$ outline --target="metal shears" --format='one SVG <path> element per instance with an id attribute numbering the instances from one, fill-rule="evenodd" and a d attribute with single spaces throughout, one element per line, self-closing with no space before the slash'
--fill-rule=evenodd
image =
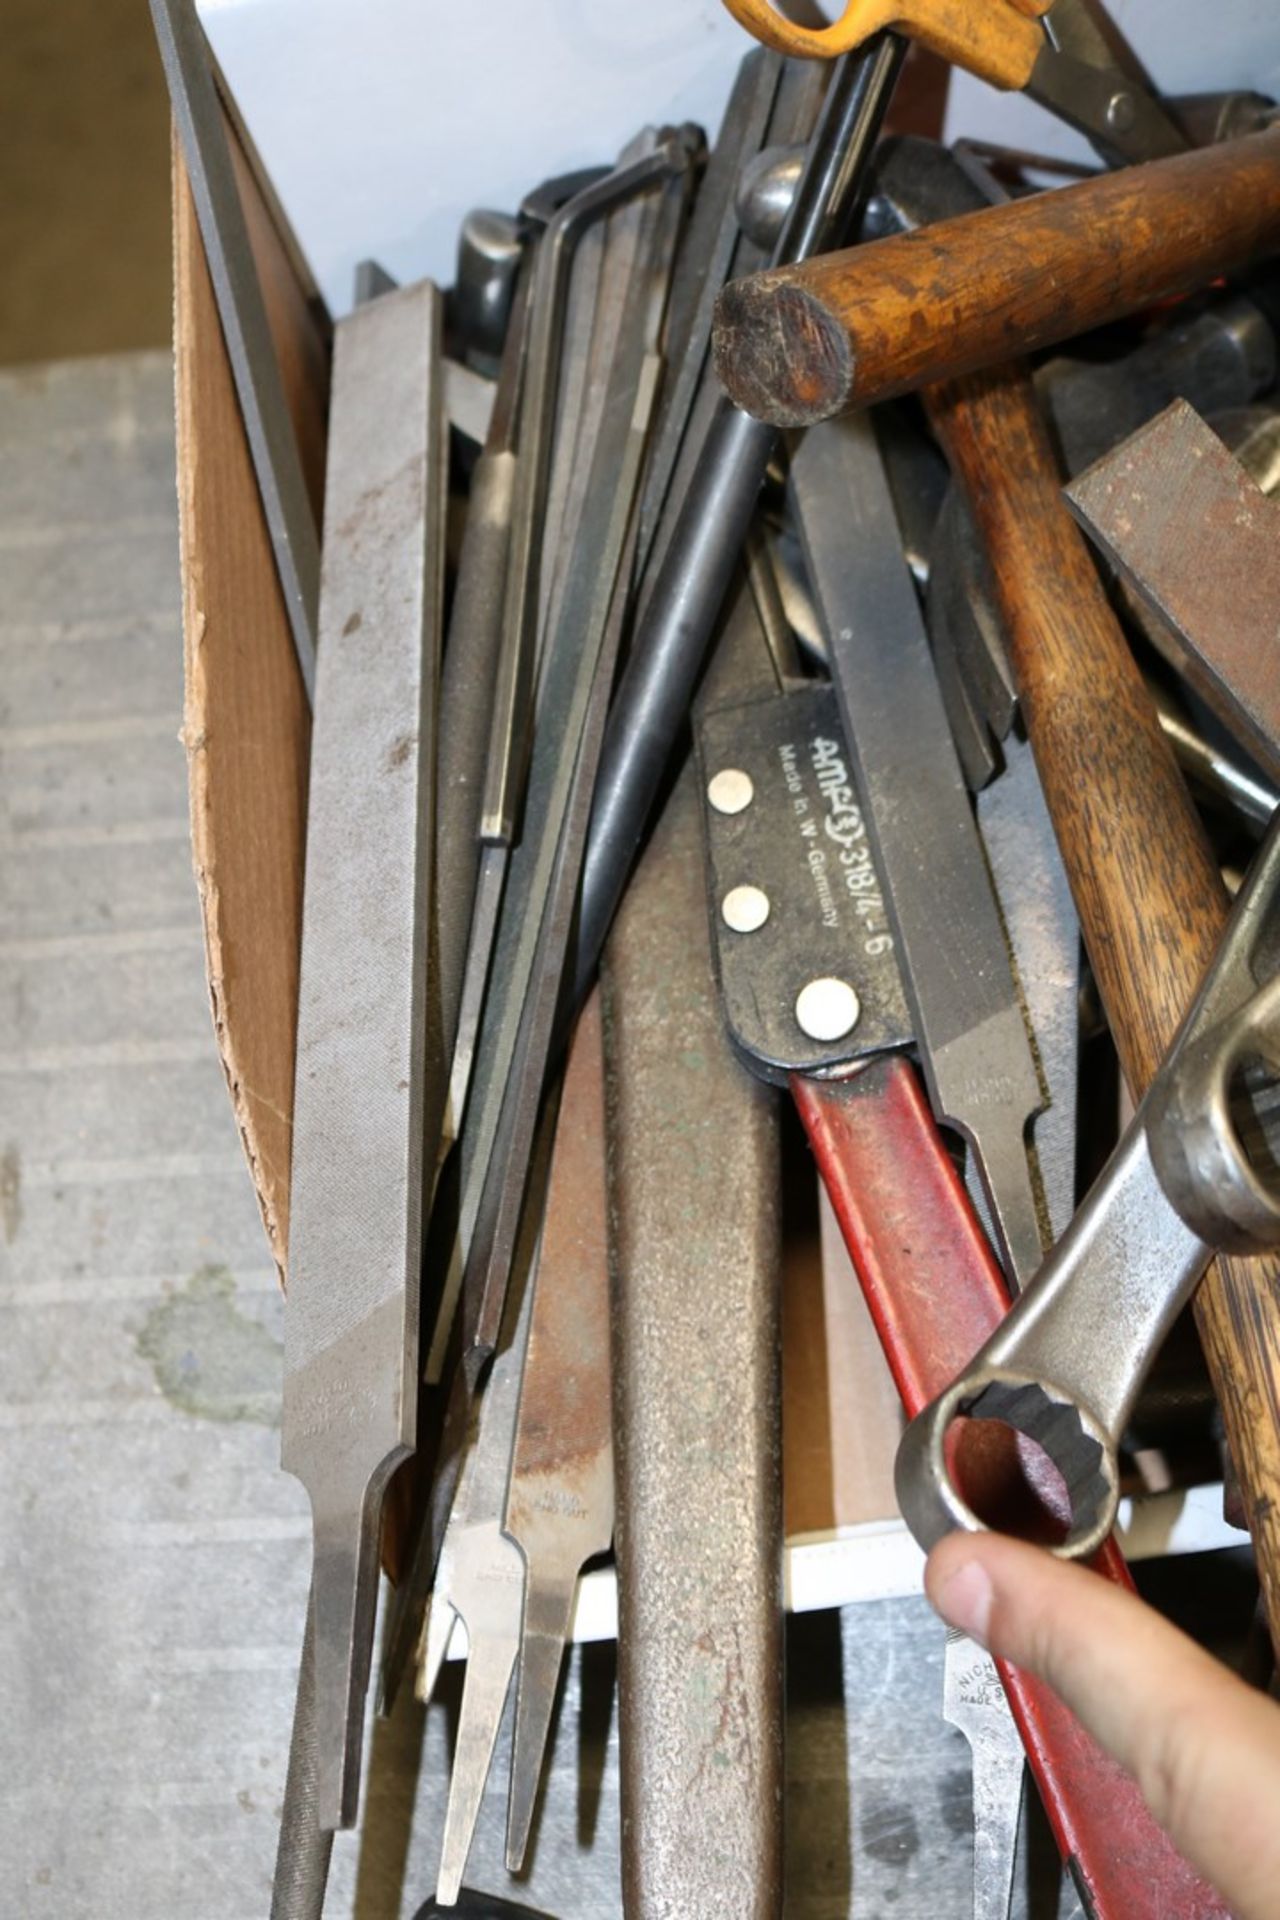
<path id="1" fill-rule="evenodd" d="M 880 32 L 890 31 L 915 41 L 1002 91 L 1023 91 L 1085 136 L 1104 159 L 1113 164 L 1155 159 L 1185 150 L 1188 143 L 1183 132 L 1140 76 L 1118 66 L 1112 44 L 1082 0 L 849 0 L 839 18 L 825 28 L 803 27 L 783 17 L 769 0 L 723 0 L 731 15 L 757 39 L 784 54 L 804 58 L 836 58 Z"/>

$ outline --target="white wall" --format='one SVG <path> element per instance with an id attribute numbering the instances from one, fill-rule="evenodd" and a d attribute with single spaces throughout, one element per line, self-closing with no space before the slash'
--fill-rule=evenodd
<path id="1" fill-rule="evenodd" d="M 200 0 L 201 14 L 236 98 L 334 313 L 349 308 L 355 263 L 370 254 L 402 281 L 429 273 L 448 283 L 460 216 L 477 204 L 513 208 L 527 187 L 565 168 L 608 160 L 644 122 L 692 118 L 714 131 L 747 37 L 714 0 L 442 0 Z M 1280 94 L 1280 0 L 1112 0 L 1111 14 L 1161 85 L 1172 91 L 1250 83 Z M 1021 96 L 1002 96 L 960 73 L 955 79 L 949 133 L 973 132 L 1062 153 L 1089 151 Z"/>
<path id="2" fill-rule="evenodd" d="M 646 121 L 691 119 L 716 126 L 746 38 L 716 0 L 381 0 L 201 0 L 200 13 L 235 97 L 330 306 L 338 314 L 350 307 L 355 263 L 371 254 L 401 281 L 429 273 L 447 284 L 452 278 L 456 235 L 462 213 L 480 204 L 509 209 L 538 181 L 562 170 L 609 160 Z"/>
<path id="3" fill-rule="evenodd" d="M 1243 86 L 1280 99 L 1280 0 L 1107 0 L 1107 13 L 1163 93 L 1197 93 Z M 949 139 L 965 133 L 979 134 L 1034 151 L 1097 162 L 1085 141 L 1023 95 L 999 95 L 961 71 L 953 77 L 946 131 Z"/>

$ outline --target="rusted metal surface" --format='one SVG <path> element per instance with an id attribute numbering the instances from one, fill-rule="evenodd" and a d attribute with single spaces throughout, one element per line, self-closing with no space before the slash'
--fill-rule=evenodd
<path id="1" fill-rule="evenodd" d="M 467 1670 L 457 1727 L 436 1897 L 439 1905 L 456 1905 L 473 1839 L 518 1650 L 524 1579 L 522 1556 L 501 1528 L 532 1297 L 527 1279 L 513 1287 L 501 1341 L 483 1393 L 474 1450 L 464 1479 L 465 1499 L 456 1499 L 448 1527 L 452 1539 L 448 1601 L 467 1627 Z"/>
<path id="2" fill-rule="evenodd" d="M 776 1096 L 739 1066 L 725 1037 L 711 965 L 699 841 L 697 788 L 684 772 L 619 913 L 604 962 L 612 1245 L 623 1872 L 626 1912 L 650 1920 L 777 1915 L 782 1899 L 782 1686 L 778 1336 L 779 1221 Z"/>
<path id="3" fill-rule="evenodd" d="M 612 1538 L 614 1505 L 610 1381 L 608 1249 L 603 1038 L 599 994 L 587 1001 L 575 1031 L 560 1105 L 508 1489 L 504 1530 L 525 1556 L 526 1574 L 508 1828 L 508 1863 L 514 1872 L 524 1859 L 580 1567 L 592 1556 L 607 1550 Z"/>
<path id="4" fill-rule="evenodd" d="M 1280 602 L 1280 503 L 1272 501 L 1188 402 L 1179 400 L 1071 483 L 1066 496 L 1083 527 L 1162 624 L 1151 635 L 1221 720 L 1272 776 L 1280 778 L 1280 635 L 1275 614 Z"/>

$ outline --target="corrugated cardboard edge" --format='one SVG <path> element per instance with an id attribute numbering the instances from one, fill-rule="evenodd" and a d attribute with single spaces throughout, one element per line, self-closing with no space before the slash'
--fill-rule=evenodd
<path id="1" fill-rule="evenodd" d="M 173 157 L 177 467 L 183 594 L 185 687 L 183 738 L 187 753 L 193 854 L 205 936 L 207 972 L 216 1040 L 272 1254 L 283 1277 L 287 1255 L 294 1060 L 310 721 L 186 173 L 176 141 Z M 240 153 L 236 168 L 286 388 L 318 516 L 323 460 L 327 365 L 323 335 Z"/>

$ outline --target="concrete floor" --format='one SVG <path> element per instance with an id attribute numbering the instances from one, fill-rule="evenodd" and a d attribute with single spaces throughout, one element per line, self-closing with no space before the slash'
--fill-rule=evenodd
<path id="1" fill-rule="evenodd" d="M 170 336 L 171 290 L 169 210 L 168 107 L 146 0 L 3 0 L 4 51 L 0 66 L 0 253 L 0 365 L 166 345 Z"/>

